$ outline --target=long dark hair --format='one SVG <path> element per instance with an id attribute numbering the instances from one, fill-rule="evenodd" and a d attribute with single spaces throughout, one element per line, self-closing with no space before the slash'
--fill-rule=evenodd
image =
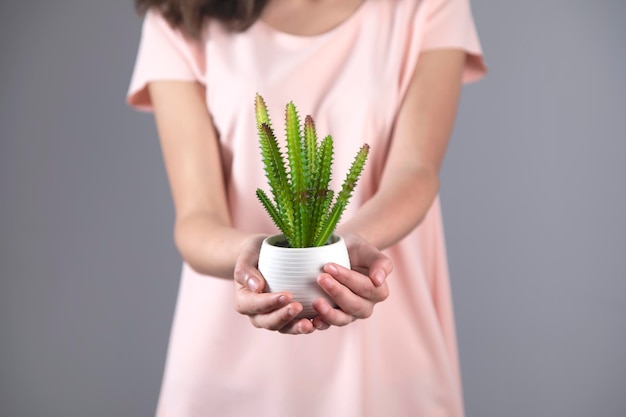
<path id="1" fill-rule="evenodd" d="M 193 37 L 199 37 L 206 18 L 213 17 L 225 23 L 231 30 L 238 31 L 245 30 L 257 20 L 267 0 L 135 0 L 135 6 L 138 12 L 142 14 L 152 7 L 160 11 L 171 25 L 181 29 Z"/>

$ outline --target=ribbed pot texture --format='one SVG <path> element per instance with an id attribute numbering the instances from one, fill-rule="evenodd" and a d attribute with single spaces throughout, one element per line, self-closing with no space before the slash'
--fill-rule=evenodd
<path id="1" fill-rule="evenodd" d="M 275 235 L 264 240 L 260 251 L 258 267 L 266 281 L 270 292 L 288 291 L 293 294 L 294 300 L 300 302 L 304 308 L 297 318 L 313 318 L 318 314 L 312 307 L 312 302 L 319 297 L 325 298 L 332 306 L 334 304 L 316 281 L 321 272 L 324 265 L 330 262 L 349 268 L 350 264 L 347 248 L 343 239 L 336 235 L 331 236 L 329 244 L 320 247 L 304 248 L 294 248 L 279 246 L 286 241 L 283 235 Z"/>

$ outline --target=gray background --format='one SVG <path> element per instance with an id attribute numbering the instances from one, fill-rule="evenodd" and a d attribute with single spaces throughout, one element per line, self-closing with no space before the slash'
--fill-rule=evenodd
<path id="1" fill-rule="evenodd" d="M 443 171 L 443 199 L 468 417 L 587 416 L 623 416 L 626 411 L 626 326 L 623 321 L 626 310 L 625 164 L 626 140 L 626 4 L 623 0 L 473 1 L 473 7 L 491 72 L 487 79 L 465 89 L 450 150 Z M 127 109 L 123 102 L 135 55 L 140 25 L 129 1 L 57 0 L 50 2 L 3 2 L 0 38 L 0 416 L 146 416 L 154 413 L 181 265 L 170 236 L 173 212 L 152 119 Z"/>

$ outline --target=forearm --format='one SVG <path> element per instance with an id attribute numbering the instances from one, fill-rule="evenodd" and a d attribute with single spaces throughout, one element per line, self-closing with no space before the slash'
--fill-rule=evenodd
<path id="1" fill-rule="evenodd" d="M 425 217 L 439 191 L 439 172 L 452 130 L 461 88 L 462 73 L 466 57 L 464 50 L 442 49 L 422 53 L 397 118 L 384 173 L 377 193 L 340 228 L 339 233 L 356 233 L 380 249 L 391 246 L 412 231 Z"/>
<path id="2" fill-rule="evenodd" d="M 439 180 L 437 171 L 433 169 L 418 168 L 396 175 L 394 178 L 382 183 L 378 192 L 367 202 L 349 219 L 338 228 L 338 234 L 346 234 L 355 233 L 380 249 L 386 248 L 396 243 L 413 230 L 424 218 L 431 206 L 438 193 L 439 187 Z"/>
<path id="3" fill-rule="evenodd" d="M 203 213 L 192 213 L 180 218 L 176 222 L 174 233 L 176 245 L 184 261 L 193 269 L 202 274 L 229 279 L 233 278 L 234 265 L 238 256 L 248 241 L 259 236 L 240 231 L 230 226 L 213 220 L 210 216 Z"/>

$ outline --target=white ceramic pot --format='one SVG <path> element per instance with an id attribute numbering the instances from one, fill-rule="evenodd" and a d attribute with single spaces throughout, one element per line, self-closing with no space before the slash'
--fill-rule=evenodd
<path id="1" fill-rule="evenodd" d="M 347 248 L 342 237 L 335 235 L 331 236 L 329 244 L 320 247 L 304 248 L 295 248 L 285 247 L 285 235 L 275 235 L 264 240 L 260 251 L 258 267 L 267 283 L 269 292 L 287 291 L 292 293 L 295 301 L 300 302 L 304 308 L 297 318 L 313 318 L 318 314 L 312 307 L 312 302 L 319 297 L 325 298 L 331 305 L 335 305 L 318 284 L 316 279 L 320 274 L 324 265 L 330 262 L 349 268 L 350 264 Z"/>

